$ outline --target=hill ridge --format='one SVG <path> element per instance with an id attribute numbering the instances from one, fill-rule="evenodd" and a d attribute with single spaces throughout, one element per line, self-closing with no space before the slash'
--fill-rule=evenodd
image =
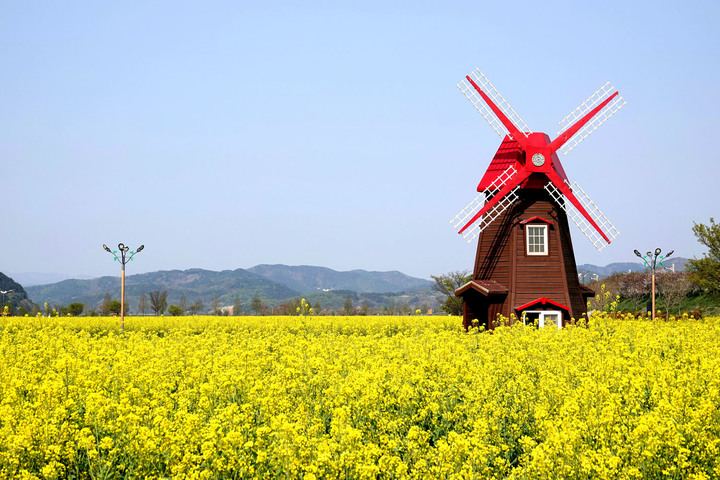
<path id="1" fill-rule="evenodd" d="M 128 275 L 126 279 L 126 298 L 131 311 L 135 310 L 141 295 L 154 290 L 168 290 L 168 304 L 179 304 L 183 295 L 187 305 L 199 301 L 208 306 L 217 299 L 220 305 L 232 305 L 237 297 L 243 305 L 248 306 L 257 294 L 268 304 L 278 304 L 286 300 L 303 296 L 310 296 L 330 290 L 347 291 L 357 294 L 393 294 L 430 288 L 431 282 L 408 276 L 399 272 L 369 272 L 362 270 L 351 272 L 340 272 L 324 267 L 278 265 L 257 266 L 265 275 L 241 268 L 216 271 L 199 268 L 164 270 Z M 81 302 L 91 306 L 99 306 L 107 292 L 114 298 L 119 298 L 120 276 L 103 276 L 91 279 L 69 279 L 54 283 L 27 287 L 28 297 L 39 305 L 47 301 L 50 305 L 66 305 L 73 302 Z M 335 287 L 324 290 L 315 286 L 326 280 L 334 282 Z M 373 291 L 374 285 L 379 291 Z"/>

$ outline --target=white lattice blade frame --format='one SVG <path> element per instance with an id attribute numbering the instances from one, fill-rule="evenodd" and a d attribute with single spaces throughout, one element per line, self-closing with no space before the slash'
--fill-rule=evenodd
<path id="1" fill-rule="evenodd" d="M 499 191 L 517 171 L 513 165 L 511 165 L 491 183 L 487 190 L 479 193 L 468 205 L 453 218 L 450 222 L 454 229 L 458 231 L 464 226 L 483 208 L 486 198 L 486 192 L 491 191 Z M 518 199 L 517 193 L 519 186 L 511 191 L 471 227 L 465 230 L 462 235 L 468 243 L 478 236 L 485 228 Z"/>
<path id="2" fill-rule="evenodd" d="M 588 136 L 592 133 L 603 123 L 624 106 L 626 102 L 623 98 L 618 95 L 598 113 L 566 143 L 558 150 L 565 155 L 573 149 Z M 566 130 L 587 113 L 615 92 L 615 88 L 608 82 L 595 92 L 584 102 L 558 123 L 561 127 L 557 134 L 558 136 Z"/>
<path id="3" fill-rule="evenodd" d="M 459 212 L 450 222 L 453 228 L 458 231 L 479 211 L 482 209 L 485 201 L 485 192 L 480 192 L 477 196 L 472 199 L 464 209 Z M 463 235 L 464 239 L 467 232 L 474 229 L 472 228 L 466 230 Z"/>
<path id="4" fill-rule="evenodd" d="M 569 202 L 564 197 L 561 191 L 549 182 L 545 188 L 556 202 L 566 212 L 568 216 L 595 247 L 598 251 L 602 251 L 607 245 L 606 241 L 601 237 L 597 231 L 579 211 Z M 616 227 L 612 224 L 598 207 L 590 199 L 587 195 L 576 182 L 572 186 L 568 185 L 580 203 L 611 241 L 618 237 L 620 233 Z M 567 208 L 569 203 L 572 208 Z"/>
<path id="5" fill-rule="evenodd" d="M 521 118 L 500 94 L 479 69 L 477 69 L 470 74 L 474 81 L 519 130 L 527 136 L 532 132 Z M 501 138 L 507 135 L 512 136 L 505 126 L 499 120 L 486 104 L 484 100 L 478 95 L 475 89 L 467 79 L 463 79 L 457 86 Z"/>
<path id="6" fill-rule="evenodd" d="M 476 222 L 462 233 L 463 238 L 469 243 L 473 240 L 489 225 L 518 200 L 518 191 L 521 186 L 517 186 L 501 199 Z M 450 222 L 457 231 L 464 226 L 484 204 L 485 192 L 481 192 L 473 201 Z M 479 203 L 480 207 L 476 208 Z"/>
<path id="7" fill-rule="evenodd" d="M 557 134 L 558 136 L 589 111 L 608 97 L 615 91 L 614 87 L 608 82 L 607 82 L 574 110 L 558 123 L 561 127 Z"/>

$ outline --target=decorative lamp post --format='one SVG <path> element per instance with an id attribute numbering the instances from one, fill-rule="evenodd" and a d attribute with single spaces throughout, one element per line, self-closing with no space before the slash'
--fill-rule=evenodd
<path id="1" fill-rule="evenodd" d="M 644 266 L 649 267 L 652 275 L 652 315 L 652 320 L 653 326 L 655 321 L 655 275 L 657 266 L 663 267 L 662 261 L 672 255 L 673 250 L 663 256 L 660 248 L 656 248 L 653 254 L 650 250 L 643 256 L 638 250 L 634 250 L 634 253 L 644 261 Z"/>
<path id="2" fill-rule="evenodd" d="M 125 292 L 125 264 L 133 259 L 134 255 L 140 252 L 144 249 L 144 245 L 141 245 L 135 252 L 129 251 L 129 247 L 121 243 L 118 246 L 118 251 L 112 251 L 107 245 L 103 244 L 103 248 L 114 256 L 114 260 L 118 261 L 122 264 L 121 285 L 121 333 L 124 333 L 124 314 Z M 116 254 L 120 251 L 120 257 Z"/>

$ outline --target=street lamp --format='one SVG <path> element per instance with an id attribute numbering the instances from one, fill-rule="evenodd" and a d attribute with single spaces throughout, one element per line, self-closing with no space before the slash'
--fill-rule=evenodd
<path id="1" fill-rule="evenodd" d="M 103 244 L 103 249 L 114 255 L 114 260 L 118 261 L 122 264 L 121 285 L 121 333 L 124 333 L 124 314 L 125 292 L 125 264 L 133 259 L 134 255 L 140 252 L 144 249 L 144 245 L 141 245 L 135 252 L 129 251 L 129 247 L 120 242 L 118 245 L 118 251 L 112 251 L 107 245 Z M 120 253 L 120 257 L 117 256 L 118 252 Z"/>
<path id="2" fill-rule="evenodd" d="M 634 250 L 634 253 L 644 261 L 644 265 L 650 268 L 652 275 L 652 320 L 653 326 L 655 319 L 655 274 L 657 266 L 663 267 L 662 261 L 670 256 L 675 252 L 672 249 L 670 252 L 663 256 L 660 248 L 656 248 L 654 253 L 649 251 L 643 256 L 638 250 Z"/>

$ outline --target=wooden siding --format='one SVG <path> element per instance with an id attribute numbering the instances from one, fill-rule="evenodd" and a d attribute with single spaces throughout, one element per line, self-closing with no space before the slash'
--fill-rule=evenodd
<path id="1" fill-rule="evenodd" d="M 563 315 L 563 322 L 567 323 L 571 317 L 576 319 L 586 313 L 586 305 L 580 287 L 566 213 L 553 202 L 545 190 L 527 189 L 521 191 L 519 200 L 485 229 L 479 236 L 473 275 L 474 280 L 494 280 L 509 289 L 507 297 L 495 299 L 463 298 L 472 302 L 463 315 L 473 315 L 486 321 L 489 328 L 493 328 L 498 314 L 508 317 L 517 313 L 514 308 L 543 297 L 568 307 L 569 313 Z M 548 255 L 528 255 L 526 249 L 525 228 L 533 223 L 520 224 L 523 220 L 539 217 L 548 225 Z"/>

